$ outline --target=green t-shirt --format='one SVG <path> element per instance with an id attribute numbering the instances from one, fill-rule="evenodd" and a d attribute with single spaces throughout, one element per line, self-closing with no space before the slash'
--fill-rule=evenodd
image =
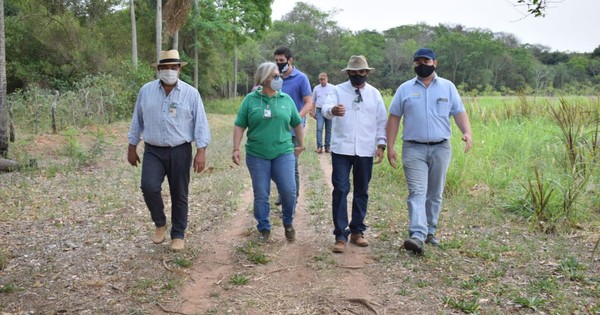
<path id="1" fill-rule="evenodd" d="M 290 127 L 295 129 L 301 122 L 301 118 L 295 105 L 290 96 L 282 92 L 277 93 L 271 97 L 262 93 L 260 89 L 248 94 L 244 99 L 239 110 L 234 125 L 247 130 L 246 154 L 266 159 L 273 159 L 283 154 L 294 152 L 294 145 L 291 138 Z"/>

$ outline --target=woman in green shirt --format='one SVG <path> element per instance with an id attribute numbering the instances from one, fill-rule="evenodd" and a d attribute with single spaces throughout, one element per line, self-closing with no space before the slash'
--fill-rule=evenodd
<path id="1" fill-rule="evenodd" d="M 271 226 L 269 218 L 270 212 L 270 182 L 273 178 L 282 199 L 282 217 L 286 239 L 291 242 L 296 238 L 293 223 L 296 201 L 296 184 L 294 175 L 295 169 L 295 159 L 304 149 L 301 118 L 295 105 L 290 96 L 280 91 L 283 82 L 276 64 L 271 62 L 265 62 L 258 67 L 253 80 L 259 87 L 245 97 L 240 107 L 234 126 L 232 159 L 235 164 L 240 165 L 240 145 L 244 131 L 247 129 L 247 139 L 245 147 L 246 155 L 246 162 L 252 181 L 254 196 L 254 216 L 257 221 L 257 228 L 263 241 L 268 241 L 270 237 Z M 295 130 L 298 143 L 296 148 L 292 142 L 290 127 Z"/>

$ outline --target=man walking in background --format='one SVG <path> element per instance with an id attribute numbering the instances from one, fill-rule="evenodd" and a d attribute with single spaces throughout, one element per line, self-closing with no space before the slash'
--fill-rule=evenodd
<path id="1" fill-rule="evenodd" d="M 437 65 L 436 55 L 430 48 L 420 48 L 413 56 L 416 77 L 403 83 L 397 90 L 390 105 L 386 133 L 389 146 L 387 157 L 392 168 L 397 168 L 397 155 L 394 145 L 399 129 L 399 124 L 403 116 L 402 143 L 402 163 L 409 191 L 407 203 L 409 214 L 409 238 L 404 241 L 404 248 L 418 254 L 424 253 L 424 242 L 436 246 L 440 243 L 435 235 L 440 214 L 447 170 L 451 159 L 451 148 L 450 141 L 451 135 L 450 116 L 454 117 L 455 122 L 462 133 L 462 139 L 466 144 L 463 152 L 468 152 L 472 144 L 472 134 L 469 120 L 461 99 L 455 86 L 452 82 L 438 76 L 435 72 Z"/>
<path id="2" fill-rule="evenodd" d="M 321 108 L 326 101 L 328 95 L 333 91 L 333 85 L 328 82 L 328 77 L 326 73 L 320 73 L 318 77 L 319 79 L 319 84 L 314 87 L 312 95 L 312 101 L 316 109 L 312 113 L 312 117 L 315 118 L 317 125 L 316 131 L 317 153 L 323 153 L 323 148 L 325 153 L 330 153 L 331 127 L 331 120 L 324 117 L 321 112 Z M 324 147 L 323 145 L 323 128 L 325 128 L 325 134 Z"/>
<path id="3" fill-rule="evenodd" d="M 302 72 L 293 66 L 293 56 L 290 49 L 284 46 L 277 48 L 274 52 L 274 58 L 276 63 L 283 78 L 283 84 L 282 91 L 290 96 L 294 102 L 299 113 L 302 119 L 302 126 L 305 127 L 306 123 L 306 115 L 312 111 L 312 104 L 311 87 L 307 76 Z M 296 157 L 295 168 L 295 178 L 297 190 L 297 195 L 299 195 L 299 181 L 298 160 Z M 292 140 L 295 146 L 298 146 L 297 138 L 293 129 L 290 129 L 292 136 Z M 277 205 L 281 205 L 281 199 L 279 195 L 274 203 Z"/>

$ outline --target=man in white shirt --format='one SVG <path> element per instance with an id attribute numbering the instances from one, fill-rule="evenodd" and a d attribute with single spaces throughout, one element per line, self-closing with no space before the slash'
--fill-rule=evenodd
<path id="1" fill-rule="evenodd" d="M 314 105 L 315 103 L 315 110 L 310 115 L 316 120 L 317 124 L 316 132 L 317 148 L 317 153 L 330 152 L 331 130 L 331 120 L 324 117 L 321 110 L 327 99 L 328 94 L 332 92 L 334 86 L 328 82 L 328 77 L 324 72 L 319 74 L 318 78 L 320 83 L 313 88 L 312 99 Z M 325 127 L 325 139 L 323 144 L 323 130 Z"/>
<path id="2" fill-rule="evenodd" d="M 343 253 L 350 234 L 350 242 L 361 247 L 369 246 L 364 236 L 364 232 L 367 227 L 364 222 L 367 213 L 368 193 L 368 188 L 372 173 L 373 164 L 381 163 L 386 145 L 386 109 L 380 92 L 375 88 L 366 82 L 367 77 L 374 69 L 368 67 L 367 59 L 363 56 L 352 56 L 349 60 L 347 67 L 341 70 L 348 74 L 349 80 L 336 86 L 321 109 L 325 117 L 332 120 L 332 136 L 331 140 L 332 162 L 332 209 L 334 226 L 335 244 L 332 252 Z M 353 182 L 352 220 L 348 223 L 347 202 L 347 196 L 350 191 L 350 170 L 353 170 Z"/>

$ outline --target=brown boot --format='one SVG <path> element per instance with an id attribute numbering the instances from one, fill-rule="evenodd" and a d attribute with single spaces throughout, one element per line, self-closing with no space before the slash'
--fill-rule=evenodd
<path id="1" fill-rule="evenodd" d="M 351 233 L 350 240 L 350 242 L 360 247 L 365 247 L 369 246 L 369 244 L 367 240 L 365 239 L 363 234 L 361 233 Z"/>
<path id="2" fill-rule="evenodd" d="M 346 246 L 346 242 L 342 240 L 336 240 L 336 242 L 332 249 L 333 252 L 336 253 L 343 253 L 345 250 Z"/>
<path id="3" fill-rule="evenodd" d="M 152 240 L 154 244 L 160 244 L 165 241 L 166 231 L 167 231 L 167 227 L 166 225 L 161 227 L 156 227 L 154 233 Z"/>
<path id="4" fill-rule="evenodd" d="M 172 251 L 180 251 L 184 249 L 184 241 L 183 239 L 175 238 L 176 239 L 172 239 L 170 247 Z"/>

